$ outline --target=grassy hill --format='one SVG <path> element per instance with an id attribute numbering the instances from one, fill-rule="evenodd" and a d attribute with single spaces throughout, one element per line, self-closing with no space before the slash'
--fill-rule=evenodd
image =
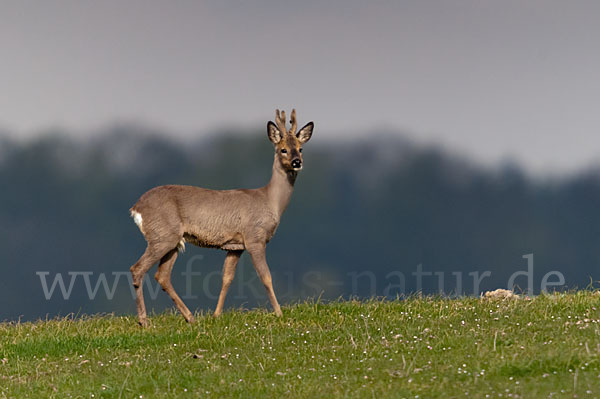
<path id="1" fill-rule="evenodd" d="M 415 297 L 397 301 L 342 301 L 328 304 L 304 303 L 283 307 L 284 317 L 279 319 L 264 310 L 246 311 L 230 310 L 219 319 L 200 313 L 194 325 L 187 325 L 179 314 L 169 313 L 152 316 L 150 329 L 139 328 L 134 317 L 102 316 L 57 319 L 30 323 L 0 323 L 0 398 L 49 397 L 71 398 L 256 397 L 440 398 L 467 397 L 495 398 L 600 397 L 600 295 L 589 290 L 570 293 L 509 300 L 424 298 Z"/>

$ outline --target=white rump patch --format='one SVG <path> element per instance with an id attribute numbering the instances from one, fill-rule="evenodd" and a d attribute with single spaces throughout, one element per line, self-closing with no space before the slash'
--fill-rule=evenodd
<path id="1" fill-rule="evenodd" d="M 144 232 L 143 229 L 143 220 L 142 215 L 138 212 L 134 210 L 131 210 L 131 216 L 138 227 L 142 233 Z"/>

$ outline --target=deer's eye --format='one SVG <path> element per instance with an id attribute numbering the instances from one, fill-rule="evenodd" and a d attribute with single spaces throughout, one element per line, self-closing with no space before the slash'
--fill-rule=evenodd
<path id="1" fill-rule="evenodd" d="M 287 154 L 287 149 L 283 148 L 285 149 L 281 149 L 281 153 L 283 154 Z"/>
<path id="2" fill-rule="evenodd" d="M 302 148 L 301 149 L 300 147 L 299 152 L 302 153 Z"/>

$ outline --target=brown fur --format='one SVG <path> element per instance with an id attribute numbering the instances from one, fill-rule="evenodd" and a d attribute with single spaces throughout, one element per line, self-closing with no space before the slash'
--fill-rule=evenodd
<path id="1" fill-rule="evenodd" d="M 136 295 L 137 308 L 140 325 L 148 325 L 144 301 L 142 280 L 146 273 L 155 263 L 160 262 L 155 277 L 189 323 L 194 321 L 193 315 L 176 293 L 171 284 L 170 275 L 179 250 L 188 242 L 202 247 L 217 248 L 228 251 L 223 269 L 223 285 L 214 315 L 219 316 L 222 311 L 226 294 L 233 278 L 238 260 L 244 250 L 249 252 L 256 270 L 267 291 L 268 296 L 276 314 L 281 317 L 281 311 L 273 290 L 271 277 L 265 255 L 265 247 L 275 233 L 281 217 L 289 202 L 297 174 L 302 165 L 301 145 L 310 139 L 314 126 L 311 121 L 296 133 L 295 109 L 291 114 L 291 128 L 289 132 L 285 129 L 285 112 L 276 110 L 276 124 L 270 121 L 267 125 L 268 136 L 275 148 L 272 178 L 267 185 L 258 189 L 212 190 L 190 186 L 171 185 L 156 187 L 145 193 L 130 210 L 148 244 L 146 251 L 131 269 Z"/>

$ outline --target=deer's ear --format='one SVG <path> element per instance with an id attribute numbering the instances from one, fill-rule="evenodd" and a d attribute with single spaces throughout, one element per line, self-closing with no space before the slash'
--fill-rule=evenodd
<path id="1" fill-rule="evenodd" d="M 267 130 L 269 139 L 273 144 L 277 144 L 281 141 L 282 135 L 280 131 L 277 127 L 273 122 L 269 121 L 267 125 Z"/>
<path id="2" fill-rule="evenodd" d="M 299 141 L 303 144 L 307 142 L 311 138 L 314 126 L 314 124 L 312 121 L 308 123 L 303 127 L 300 130 L 296 135 Z"/>

